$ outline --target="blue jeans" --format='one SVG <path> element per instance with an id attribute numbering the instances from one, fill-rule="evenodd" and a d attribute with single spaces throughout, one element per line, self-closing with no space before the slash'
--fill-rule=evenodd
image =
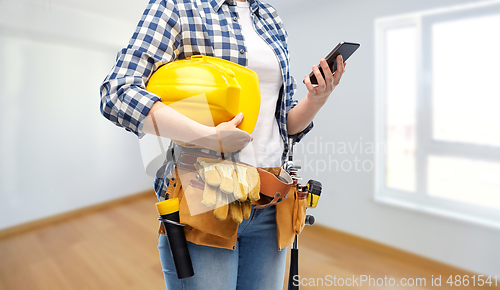
<path id="1" fill-rule="evenodd" d="M 252 209 L 250 218 L 245 220 L 239 225 L 236 249 L 231 250 L 198 245 L 188 242 L 189 249 L 195 275 L 189 278 L 178 280 L 170 251 L 167 237 L 160 235 L 158 247 L 167 290 L 230 290 L 234 289 L 241 290 L 265 289 L 270 290 L 281 290 L 283 286 L 286 260 L 286 248 L 279 252 L 276 233 L 275 206 L 262 209 Z"/>

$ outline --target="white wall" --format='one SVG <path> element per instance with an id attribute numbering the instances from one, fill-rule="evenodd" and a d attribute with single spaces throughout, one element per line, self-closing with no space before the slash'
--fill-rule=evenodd
<path id="1" fill-rule="evenodd" d="M 146 5 L 146 1 L 128 3 L 134 12 L 121 19 L 106 17 L 80 9 L 69 8 L 49 1 L 24 1 L 4 0 L 0 8 L 0 207 L 0 230 L 26 222 L 143 191 L 152 188 L 152 178 L 145 173 L 136 137 L 106 120 L 99 112 L 99 85 L 113 65 L 117 52 L 126 45 Z M 113 9 L 109 7 L 109 15 L 113 16 Z"/>
<path id="2" fill-rule="evenodd" d="M 340 85 L 315 120 L 315 128 L 296 149 L 299 153 L 297 157 L 305 167 L 301 174 L 305 179 L 312 178 L 323 182 L 323 193 L 318 208 L 310 211 L 321 224 L 386 244 L 465 269 L 480 273 L 496 275 L 500 272 L 500 250 L 500 230 L 485 227 L 380 204 L 373 202 L 375 176 L 373 170 L 365 170 L 361 167 L 364 161 L 365 169 L 370 169 L 370 164 L 374 162 L 374 154 L 370 153 L 370 143 L 374 142 L 375 101 L 374 86 L 374 20 L 378 18 L 446 6 L 477 1 L 440 0 L 343 0 L 310 0 L 289 6 L 279 1 L 277 7 L 289 34 L 289 43 L 292 60 L 292 73 L 298 81 L 298 97 L 305 96 L 306 91 L 302 83 L 303 76 L 311 71 L 311 66 L 318 63 L 339 41 L 361 42 L 361 47 L 348 62 L 345 74 Z M 344 161 L 344 169 L 337 170 L 334 162 L 329 170 L 330 160 Z M 326 152 L 325 143 L 330 143 Z M 360 171 L 356 171 L 356 162 Z M 348 150 L 343 151 L 344 144 Z"/>

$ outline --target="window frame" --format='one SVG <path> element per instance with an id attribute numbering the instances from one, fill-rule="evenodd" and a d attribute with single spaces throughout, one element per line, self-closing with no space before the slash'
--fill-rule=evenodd
<path id="1" fill-rule="evenodd" d="M 414 26 L 417 32 L 416 47 L 417 56 L 416 63 L 416 118 L 415 131 L 416 149 L 415 153 L 416 171 L 416 192 L 410 192 L 386 187 L 386 148 L 377 148 L 376 152 L 375 189 L 374 201 L 380 203 L 404 208 L 416 211 L 483 225 L 500 229 L 500 210 L 481 206 L 437 197 L 429 196 L 427 192 L 427 168 L 429 156 L 466 158 L 476 160 L 491 161 L 500 163 L 500 147 L 484 145 L 437 140 L 433 139 L 432 80 L 432 26 L 436 23 L 488 15 L 500 15 L 500 1 L 489 1 L 440 9 L 380 19 L 375 20 L 375 96 L 376 100 L 375 113 L 375 137 L 377 146 L 385 145 L 387 141 L 386 128 L 386 62 L 386 32 L 391 29 Z"/>

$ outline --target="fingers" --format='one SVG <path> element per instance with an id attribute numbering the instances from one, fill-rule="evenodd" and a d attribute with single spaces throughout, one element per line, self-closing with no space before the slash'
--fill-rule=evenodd
<path id="1" fill-rule="evenodd" d="M 248 143 L 253 141 L 253 137 L 246 132 L 238 129 L 234 129 L 227 131 L 220 131 L 220 144 L 221 142 L 223 152 L 234 152 L 242 149 L 246 147 Z"/>
<path id="2" fill-rule="evenodd" d="M 240 183 L 240 179 L 236 171 L 233 171 L 232 175 L 233 183 L 233 194 L 236 200 L 243 201 L 244 201 L 248 198 L 247 197 L 245 193 L 243 187 Z"/>
<path id="3" fill-rule="evenodd" d="M 217 187 L 217 198 L 216 207 L 213 212 L 214 217 L 219 220 L 224 220 L 227 218 L 228 214 L 229 207 L 227 198 L 226 194 L 222 193 Z"/>
<path id="4" fill-rule="evenodd" d="M 339 64 L 337 69 L 342 75 L 344 73 L 345 65 L 345 61 L 344 63 L 342 55 L 339 55 L 337 58 L 337 63 L 340 64 L 340 67 Z"/>
<path id="5" fill-rule="evenodd" d="M 315 91 L 315 89 L 310 80 L 310 76 L 309 75 L 305 75 L 304 79 L 304 83 L 308 91 L 313 92 Z"/>
<path id="6" fill-rule="evenodd" d="M 243 218 L 246 219 L 250 218 L 251 212 L 251 202 L 248 200 L 242 203 L 242 210 Z"/>
<path id="7" fill-rule="evenodd" d="M 239 225 L 243 220 L 242 204 L 238 201 L 234 201 L 229 205 L 230 209 L 231 216 L 234 222 L 238 223 Z"/>
<path id="8" fill-rule="evenodd" d="M 233 124 L 236 127 L 241 123 L 244 117 L 243 113 L 239 112 L 241 113 L 239 113 L 230 121 L 229 122 Z"/>
<path id="9" fill-rule="evenodd" d="M 221 182 L 221 177 L 215 167 L 215 164 L 209 163 L 202 161 L 201 160 L 200 165 L 204 168 L 204 172 L 205 182 L 211 186 L 215 187 L 219 187 L 219 186 Z"/>
<path id="10" fill-rule="evenodd" d="M 244 131 L 239 129 L 235 127 L 232 122 L 236 120 L 234 118 L 233 120 L 219 124 L 216 128 L 218 133 L 212 140 L 212 141 L 217 143 L 208 149 L 211 149 L 217 151 L 221 150 L 226 153 L 230 152 L 234 152 L 242 149 L 246 147 L 248 143 L 253 141 L 253 136 Z"/>
<path id="11" fill-rule="evenodd" d="M 237 166 L 236 169 L 237 181 L 237 185 L 238 189 L 237 190 L 235 189 L 233 193 L 236 198 L 240 201 L 242 202 L 248 199 L 249 186 L 247 180 L 247 171 L 246 167 L 241 166 Z"/>
<path id="12" fill-rule="evenodd" d="M 233 185 L 233 181 L 232 177 L 234 170 L 233 166 L 230 163 L 220 162 L 216 164 L 215 168 L 221 178 L 221 181 L 219 187 L 222 192 L 226 194 L 232 194 L 234 186 Z"/>
<path id="13" fill-rule="evenodd" d="M 325 82 L 327 86 L 332 86 L 333 84 L 333 75 L 327 62 L 325 59 L 320 60 L 320 64 L 324 73 L 325 77 Z"/>
<path id="14" fill-rule="evenodd" d="M 323 72 L 323 76 L 318 66 L 313 66 L 312 70 L 318 82 L 318 87 L 322 89 L 333 89 L 335 82 L 340 80 L 340 78 L 344 71 L 345 64 L 342 60 L 342 56 L 338 54 L 337 59 L 337 63 L 341 65 L 337 65 L 337 70 L 335 74 L 333 74 L 326 60 L 321 58 L 320 65 Z M 316 87 L 313 86 L 308 75 L 304 76 L 304 83 L 308 91 L 317 93 Z M 338 75 L 336 80 L 335 75 Z"/>
<path id="15" fill-rule="evenodd" d="M 238 136 L 238 135 L 247 137 L 246 138 L 247 142 L 249 142 L 253 141 L 253 137 L 250 134 L 236 127 L 242 123 L 244 117 L 243 113 L 239 112 L 234 118 L 227 122 L 220 123 L 216 128 L 218 128 L 218 132 L 222 134 L 223 133 L 227 134 L 232 135 L 231 138 L 239 137 Z M 231 134 L 236 134 L 234 133 L 238 134 L 235 136 Z"/>
<path id="16" fill-rule="evenodd" d="M 325 87 L 326 87 L 325 81 L 318 67 L 319 66 L 313 66 L 312 68 L 314 75 L 315 75 L 318 82 L 318 87 L 324 88 Z"/>
<path id="17" fill-rule="evenodd" d="M 342 54 L 337 57 L 337 64 L 341 64 L 339 65 L 337 65 L 337 70 L 333 76 L 333 83 L 334 85 L 338 85 L 343 74 L 345 70 L 345 62 L 343 62 Z"/>
<path id="18" fill-rule="evenodd" d="M 248 142 L 252 142 L 253 140 L 253 136 L 250 134 L 242 130 L 238 129 L 236 130 L 245 135 L 247 143 Z"/>
<path id="19" fill-rule="evenodd" d="M 251 201 L 256 201 L 260 199 L 260 178 L 259 174 L 256 169 L 252 167 L 248 167 L 247 170 L 247 179 L 249 187 L 248 199 Z"/>
<path id="20" fill-rule="evenodd" d="M 203 197 L 202 202 L 201 202 L 203 206 L 210 208 L 216 205 L 217 199 L 217 188 L 211 186 L 207 184 L 206 184 L 204 188 Z"/>

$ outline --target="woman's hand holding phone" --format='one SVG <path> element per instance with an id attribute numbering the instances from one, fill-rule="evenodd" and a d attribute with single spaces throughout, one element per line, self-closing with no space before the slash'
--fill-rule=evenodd
<path id="1" fill-rule="evenodd" d="M 342 55 L 339 54 L 336 59 L 337 63 L 342 65 L 337 65 L 337 70 L 333 74 L 325 59 L 320 60 L 320 65 L 324 73 L 325 77 L 324 78 L 317 66 L 313 66 L 312 69 L 315 76 L 318 82 L 318 86 L 313 86 L 310 79 L 309 75 L 304 76 L 304 83 L 308 91 L 307 99 L 308 98 L 315 103 L 322 105 L 326 102 L 331 93 L 340 82 L 342 76 L 345 71 L 346 62 L 343 61 Z"/>
<path id="2" fill-rule="evenodd" d="M 346 64 L 343 60 L 342 55 L 338 55 L 336 59 L 338 64 L 337 69 L 334 73 L 332 73 L 325 59 L 320 60 L 320 66 L 325 73 L 325 77 L 323 77 L 318 67 L 319 66 L 313 66 L 313 72 L 318 81 L 318 85 L 314 87 L 308 74 L 304 78 L 304 84 L 306 85 L 308 92 L 307 96 L 302 100 L 293 108 L 289 112 L 287 120 L 287 129 L 289 135 L 294 135 L 302 131 L 308 126 L 322 106 L 326 103 L 331 93 L 340 82 L 342 76 L 345 71 Z"/>

